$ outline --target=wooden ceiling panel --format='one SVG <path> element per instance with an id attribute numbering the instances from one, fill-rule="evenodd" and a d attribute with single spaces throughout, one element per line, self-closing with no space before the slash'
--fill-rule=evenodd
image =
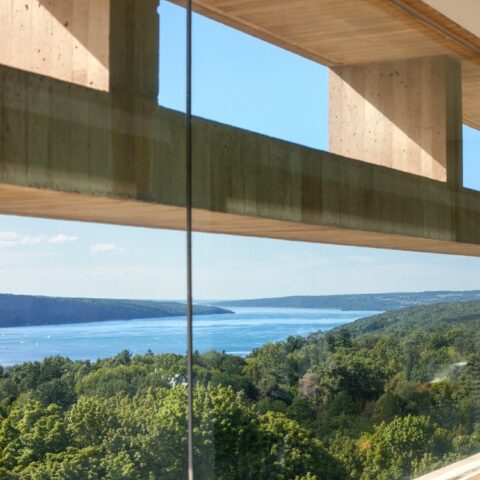
<path id="1" fill-rule="evenodd" d="M 480 125 L 480 39 L 420 0 L 194 0 L 194 7 L 199 13 L 323 64 L 333 66 L 370 63 L 436 55 L 449 55 L 461 60 L 463 67 L 464 121 L 477 129 Z M 185 0 L 173 0 L 181 5 Z"/>

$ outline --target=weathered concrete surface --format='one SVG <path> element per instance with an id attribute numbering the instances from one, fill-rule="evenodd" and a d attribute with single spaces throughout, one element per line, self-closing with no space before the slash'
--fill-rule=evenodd
<path id="1" fill-rule="evenodd" d="M 480 255 L 480 195 L 476 192 L 452 188 L 448 184 L 311 149 L 201 119 L 194 119 L 194 225 L 196 230 L 298 240 L 472 255 Z M 0 213 L 6 213 L 168 228 L 184 228 L 184 118 L 182 114 L 158 107 L 148 94 L 121 103 L 117 96 L 6 67 L 0 67 Z"/>

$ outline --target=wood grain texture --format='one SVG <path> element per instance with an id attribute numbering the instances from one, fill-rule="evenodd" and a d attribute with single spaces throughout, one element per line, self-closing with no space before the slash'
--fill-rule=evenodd
<path id="1" fill-rule="evenodd" d="M 256 0 L 194 0 L 194 7 L 197 12 L 330 67 L 345 65 L 363 64 L 439 55 L 448 55 L 457 59 L 462 65 L 463 115 L 464 122 L 475 128 L 480 128 L 480 39 L 453 22 L 421 0 Z M 184 0 L 173 0 L 180 5 L 184 4 Z"/>
<path id="2" fill-rule="evenodd" d="M 436 55 L 452 55 L 462 64 L 463 118 L 465 123 L 475 128 L 480 128 L 480 39 L 420 0 L 273 0 L 196 0 L 193 5 L 199 12 L 328 66 L 351 65 Z M 109 80 L 110 65 L 109 38 L 110 28 L 120 25 L 109 20 L 110 0 L 5 0 L 0 3 L 0 46 L 0 64 L 22 69 L 105 91 L 113 84 Z M 154 57 L 158 42 L 158 29 L 153 27 L 148 16 L 139 15 L 139 10 L 150 7 L 149 1 L 114 0 L 113 12 L 117 19 L 124 15 L 123 30 L 112 35 L 122 45 L 126 57 L 134 51 L 132 67 L 127 73 L 133 77 L 138 72 L 155 66 L 158 62 L 146 63 L 145 59 Z M 155 89 L 156 80 L 150 75 L 149 86 L 143 85 L 148 90 Z M 149 51 L 141 56 L 139 48 Z M 135 29 L 128 29 L 130 23 L 135 23 Z"/>
<path id="3" fill-rule="evenodd" d="M 53 78 L 49 71 L 42 75 L 4 66 L 0 68 L 0 213 L 153 227 L 183 229 L 185 225 L 185 120 L 182 114 L 156 107 L 158 60 L 155 40 L 159 37 L 155 0 L 117 0 L 108 21 L 110 40 L 108 48 L 108 93 Z M 194 119 L 194 181 L 193 186 L 194 228 L 199 231 L 329 243 L 472 255 L 480 255 L 480 197 L 478 193 L 464 190 L 451 182 L 442 182 L 392 169 L 393 161 L 376 165 L 306 148 L 201 119 Z M 378 42 L 377 33 L 359 32 L 359 19 L 370 29 L 370 10 L 347 21 L 344 2 L 303 0 L 279 1 L 224 0 L 215 3 L 236 17 L 254 16 L 264 25 L 271 21 L 278 38 L 295 38 L 295 45 L 309 45 L 310 52 L 317 51 L 328 36 L 330 43 L 325 43 L 332 54 L 343 49 L 345 32 L 362 36 L 374 51 L 374 56 L 392 54 L 400 61 L 412 51 L 398 49 L 399 32 L 387 20 L 394 17 L 368 0 L 361 3 L 375 5 L 374 23 L 386 20 L 383 34 L 390 38 L 386 51 Z M 70 16 L 86 31 L 84 0 L 77 4 L 63 3 L 55 18 Z M 405 104 L 401 96 L 395 94 L 393 108 L 403 115 L 411 108 L 417 109 L 426 93 L 418 90 Z M 373 92 L 384 89 L 388 99 L 398 86 L 378 83 L 378 75 L 364 80 L 364 88 Z M 395 132 L 386 132 L 377 153 L 402 141 Z M 332 11 L 332 25 L 321 23 L 327 33 L 318 30 L 319 21 L 324 22 L 324 11 L 314 10 L 328 4 Z M 48 40 L 45 45 L 61 57 L 70 47 L 66 44 L 54 46 Z M 400 160 L 406 165 L 415 165 L 416 158 L 408 148 Z M 443 50 L 434 41 L 425 51 L 430 55 L 442 54 Z M 367 56 L 373 53 L 359 44 L 359 54 Z M 69 65 L 64 68 L 73 71 L 76 60 L 73 54 Z M 411 29 L 409 25 L 401 33 L 410 40 Z M 341 26 L 344 33 L 335 39 L 335 29 Z M 304 8 L 315 15 L 305 17 Z M 403 74 L 412 75 L 408 67 Z"/>
<path id="4" fill-rule="evenodd" d="M 329 120 L 330 152 L 441 181 L 450 180 L 453 185 L 461 183 L 460 166 L 462 162 L 461 72 L 459 63 L 449 57 L 437 56 L 364 65 L 333 67 L 330 74 Z"/>
<path id="5" fill-rule="evenodd" d="M 107 90 L 109 85 L 108 73 L 109 37 L 109 22 L 110 0 L 1 0 L 0 5 L 0 64 L 38 73 L 77 84 L 101 90 Z"/>
<path id="6" fill-rule="evenodd" d="M 268 238 L 296 241 L 345 245 L 469 256 L 480 256 L 480 245 L 447 240 L 439 240 L 391 233 L 387 231 L 375 232 L 369 230 L 351 229 L 339 226 L 314 225 L 305 223 L 198 209 L 193 209 L 194 230 L 199 232 Z M 0 184 L 0 213 L 55 219 L 70 220 L 152 228 L 185 230 L 185 208 L 122 198 L 101 197 Z"/>

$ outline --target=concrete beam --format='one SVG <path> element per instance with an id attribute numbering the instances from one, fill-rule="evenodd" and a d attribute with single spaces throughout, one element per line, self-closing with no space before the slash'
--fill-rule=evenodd
<path id="1" fill-rule="evenodd" d="M 284 239 L 472 255 L 480 255 L 480 194 L 419 176 L 303 147 L 202 119 L 194 119 L 194 225 L 197 230 Z M 184 155 L 185 124 L 183 115 L 154 105 L 150 98 L 136 97 L 133 122 L 131 107 L 123 108 L 112 95 L 7 67 L 0 67 L 0 213 L 180 229 L 184 227 L 185 184 Z"/>
<path id="2" fill-rule="evenodd" d="M 126 96 L 134 100 L 138 97 L 152 100 L 156 105 L 159 88 L 158 84 L 159 72 L 159 18 L 157 12 L 159 0 L 113 0 L 109 12 L 110 21 L 109 26 L 109 90 L 113 95 Z"/>

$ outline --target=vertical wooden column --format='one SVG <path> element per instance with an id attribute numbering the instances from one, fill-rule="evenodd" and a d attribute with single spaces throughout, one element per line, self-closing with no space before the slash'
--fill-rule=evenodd
<path id="1" fill-rule="evenodd" d="M 154 153 L 145 146 L 152 144 L 145 139 L 149 129 L 146 123 L 151 116 L 147 113 L 157 107 L 159 67 L 159 21 L 157 12 L 158 0 L 111 0 L 110 25 L 110 92 L 112 104 L 112 151 L 114 175 L 114 188 L 118 193 L 134 195 L 147 198 L 150 187 L 150 173 Z"/>
<path id="2" fill-rule="evenodd" d="M 346 66 L 333 68 L 330 75 L 330 115 L 329 122 L 330 150 L 334 153 L 368 162 L 419 175 L 458 186 L 461 181 L 462 149 L 461 68 L 458 62 L 446 56 L 436 56 L 364 65 Z"/>
<path id="3" fill-rule="evenodd" d="M 0 64 L 55 78 L 61 80 L 104 91 L 108 90 L 108 68 L 109 0 L 1 0 L 0 8 Z"/>

